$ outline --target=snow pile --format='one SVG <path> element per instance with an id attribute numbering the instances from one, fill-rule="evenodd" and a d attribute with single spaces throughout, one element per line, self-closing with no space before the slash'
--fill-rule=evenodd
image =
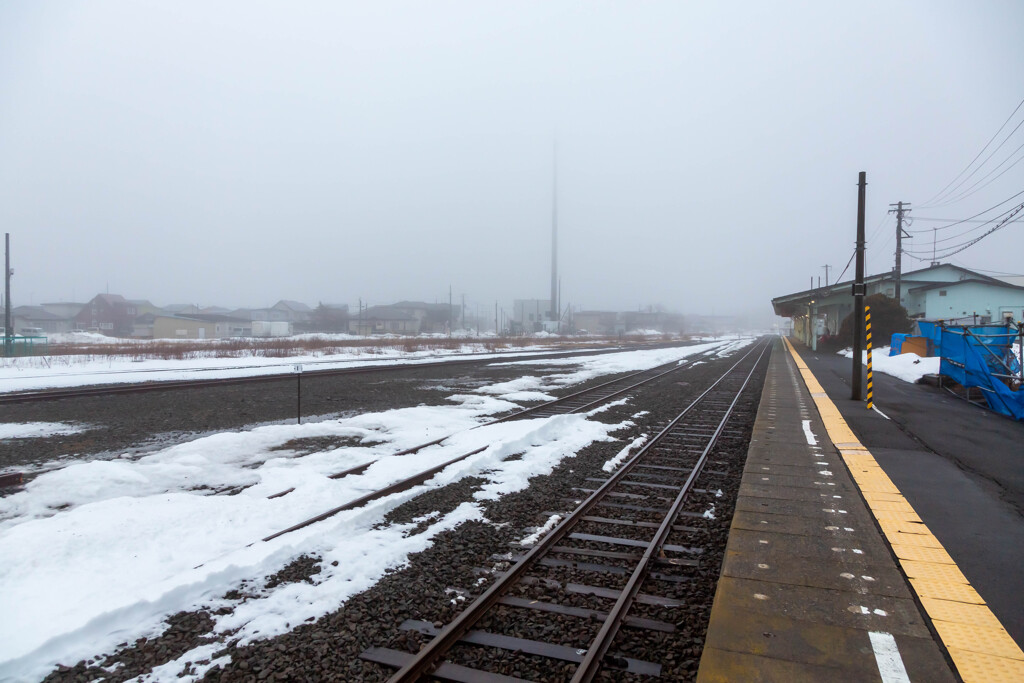
<path id="1" fill-rule="evenodd" d="M 86 431 L 87 427 L 66 423 L 40 422 L 30 423 L 6 423 L 0 424 L 0 440 L 9 439 L 36 438 L 75 434 Z"/>
<path id="2" fill-rule="evenodd" d="M 884 373 L 910 383 L 917 383 L 925 374 L 938 374 L 940 366 L 940 357 L 921 357 L 912 353 L 907 353 L 895 356 L 889 356 L 889 347 L 883 347 L 872 351 L 872 371 Z M 852 349 L 847 348 L 838 353 L 852 359 L 853 355 Z M 867 353 L 865 349 L 862 353 L 862 361 L 866 368 L 867 358 Z"/>

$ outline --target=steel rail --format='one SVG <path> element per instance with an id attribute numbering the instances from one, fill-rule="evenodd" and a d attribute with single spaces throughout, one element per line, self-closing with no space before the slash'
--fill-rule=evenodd
<path id="1" fill-rule="evenodd" d="M 649 572 L 651 562 L 655 559 L 666 541 L 677 516 L 695 484 L 697 478 L 703 470 L 710 452 L 716 445 L 739 400 L 770 345 L 764 347 L 736 394 L 672 504 L 615 604 L 609 611 L 607 617 L 570 683 L 583 683 L 591 681 L 596 677 L 609 648 L 637 594 L 644 579 Z"/>
<path id="2" fill-rule="evenodd" d="M 340 512 L 349 510 L 385 496 L 407 490 L 426 481 L 436 473 L 451 465 L 483 451 L 485 446 L 459 456 L 359 498 L 298 523 L 284 530 L 276 532 L 262 539 L 268 541 L 285 534 L 305 527 L 328 518 Z M 615 392 L 573 409 L 570 414 L 610 399 L 686 367 L 677 360 L 615 379 L 535 407 L 526 409 L 508 416 L 471 428 L 475 429 L 494 424 L 520 418 L 541 408 L 550 407 L 629 379 L 658 370 L 668 365 L 674 366 Z M 412 454 L 423 448 L 441 443 L 453 435 L 449 435 L 393 454 L 397 456 Z M 370 461 L 327 477 L 334 479 L 363 470 L 377 461 Z M 268 498 L 279 498 L 293 491 L 295 487 L 266 496 Z"/>
<path id="3" fill-rule="evenodd" d="M 591 511 L 603 497 L 632 471 L 642 458 L 697 406 L 745 360 L 756 350 L 751 349 L 716 380 L 637 453 L 627 461 L 571 513 L 548 533 L 459 615 L 397 672 L 389 679 L 389 683 L 408 683 L 430 673 L 440 662 L 441 657 L 455 645 L 491 607 L 498 603 L 504 593 L 517 582 L 533 564 L 561 541 L 577 523 Z"/>

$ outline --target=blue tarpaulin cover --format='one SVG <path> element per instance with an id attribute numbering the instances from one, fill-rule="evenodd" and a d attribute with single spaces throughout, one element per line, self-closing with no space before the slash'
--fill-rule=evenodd
<path id="1" fill-rule="evenodd" d="M 1019 363 L 1012 355 L 1012 345 L 1017 333 L 1000 326 L 974 326 L 967 328 L 939 329 L 941 346 L 940 373 L 953 379 L 964 387 L 977 387 L 982 390 L 990 408 L 998 413 L 1024 421 L 1024 391 L 1012 391 L 999 377 L 994 377 L 993 373 L 1006 375 L 1009 370 L 1019 371 Z"/>
<path id="2" fill-rule="evenodd" d="M 902 345 L 908 335 L 904 333 L 893 333 L 891 339 L 889 356 L 894 356 L 902 354 Z"/>
<path id="3" fill-rule="evenodd" d="M 930 346 L 929 353 L 933 356 L 941 356 L 941 332 L 943 328 L 934 322 L 919 320 L 917 324 L 919 330 L 920 336 L 927 337 L 930 341 Z"/>

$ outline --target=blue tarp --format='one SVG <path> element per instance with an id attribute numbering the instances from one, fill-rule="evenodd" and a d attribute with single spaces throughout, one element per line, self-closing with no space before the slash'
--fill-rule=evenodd
<path id="1" fill-rule="evenodd" d="M 1003 380 L 992 373 L 1004 375 L 1008 372 L 1006 365 L 1014 372 L 1019 372 L 1019 363 L 1012 355 L 1012 345 L 1017 333 L 1001 326 L 973 326 L 953 329 L 939 328 L 941 347 L 940 373 L 953 379 L 964 387 L 978 387 L 983 393 L 990 408 L 998 413 L 1024 421 L 1024 391 L 1012 391 Z"/>
<path id="2" fill-rule="evenodd" d="M 902 345 L 903 343 L 909 335 L 902 333 L 893 333 L 891 339 L 889 356 L 894 356 L 902 354 Z"/>
<path id="3" fill-rule="evenodd" d="M 929 339 L 929 354 L 932 356 L 941 356 L 941 332 L 943 328 L 934 322 L 921 320 L 917 322 L 920 335 Z"/>

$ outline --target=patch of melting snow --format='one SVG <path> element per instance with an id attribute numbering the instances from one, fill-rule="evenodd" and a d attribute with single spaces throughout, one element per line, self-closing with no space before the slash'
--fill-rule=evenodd
<path id="1" fill-rule="evenodd" d="M 637 437 L 628 445 L 621 450 L 612 458 L 605 462 L 602 466 L 602 470 L 609 473 L 613 472 L 619 465 L 627 459 L 633 451 L 647 442 L 648 438 L 648 434 L 644 433 Z"/>
<path id="2" fill-rule="evenodd" d="M 543 536 L 557 525 L 562 519 L 561 515 L 556 514 L 549 517 L 544 524 L 533 533 L 519 541 L 519 544 L 523 546 L 532 546 L 538 542 Z M 511 553 L 509 553 L 508 559 L 511 560 Z"/>
<path id="3" fill-rule="evenodd" d="M 26 423 L 0 423 L 0 440 L 13 439 L 42 438 L 69 435 L 83 432 L 93 428 L 88 426 L 62 422 L 30 422 Z"/>

